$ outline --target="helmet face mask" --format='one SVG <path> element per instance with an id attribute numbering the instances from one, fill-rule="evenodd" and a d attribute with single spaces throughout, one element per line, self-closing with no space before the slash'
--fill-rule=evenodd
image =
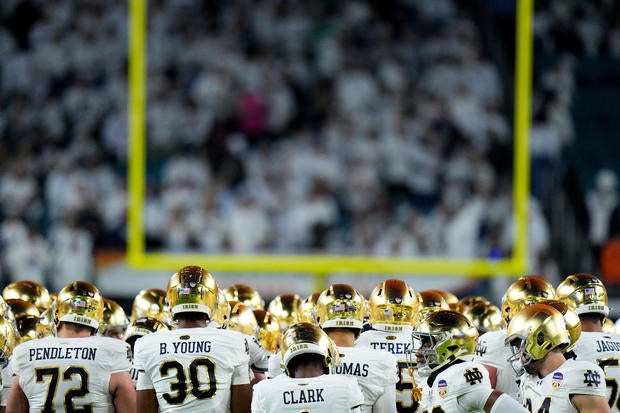
<path id="1" fill-rule="evenodd" d="M 478 336 L 477 330 L 468 318 L 457 312 L 449 310 L 440 310 L 429 313 L 426 317 L 412 334 L 415 345 L 421 346 L 413 349 L 416 356 L 422 355 L 424 362 L 416 364 L 421 375 L 426 375 L 438 368 L 460 357 L 473 354 Z"/>

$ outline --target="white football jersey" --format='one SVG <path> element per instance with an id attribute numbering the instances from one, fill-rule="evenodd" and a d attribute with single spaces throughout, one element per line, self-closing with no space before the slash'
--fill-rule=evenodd
<path id="1" fill-rule="evenodd" d="M 514 370 L 508 360 L 512 355 L 510 348 L 505 345 L 506 334 L 507 330 L 501 328 L 500 330 L 490 331 L 479 336 L 474 356 L 474 361 L 497 368 L 495 389 L 511 396 L 518 400 L 519 390 L 519 378 Z"/>
<path id="2" fill-rule="evenodd" d="M 482 364 L 458 359 L 432 373 L 423 385 L 423 392 L 420 404 L 420 411 L 429 413 L 438 411 L 451 413 L 470 412 L 483 412 L 484 406 L 492 390 L 488 371 Z"/>
<path id="3" fill-rule="evenodd" d="M 364 397 L 355 379 L 332 374 L 308 378 L 291 378 L 286 375 L 280 375 L 274 379 L 264 380 L 254 385 L 251 407 L 252 413 L 306 412 L 319 413 L 347 412 L 358 411 L 364 401 Z"/>
<path id="4" fill-rule="evenodd" d="M 371 412 L 374 404 L 386 391 L 395 392 L 395 385 L 398 381 L 397 366 L 396 358 L 390 352 L 362 347 L 340 347 L 339 345 L 338 349 L 340 357 L 340 363 L 334 367 L 334 374 L 349 376 L 356 378 L 364 396 L 364 404 L 362 407 L 362 412 Z M 390 400 L 394 401 L 394 395 Z"/>
<path id="5" fill-rule="evenodd" d="M 95 413 L 106 413 L 113 409 L 112 397 L 109 392 L 109 383 L 111 374 L 129 370 L 131 366 L 131 353 L 129 345 L 123 341 L 101 336 L 73 338 L 49 337 L 27 341 L 15 347 L 10 363 L 14 372 L 19 378 L 19 384 L 28 399 L 31 412 L 48 411 L 91 411 Z"/>
<path id="6" fill-rule="evenodd" d="M 138 338 L 135 345 L 134 366 L 139 372 L 137 390 L 155 389 L 159 405 L 160 412 L 223 412 L 230 411 L 231 385 L 250 383 L 248 345 L 243 334 L 238 332 L 211 328 L 181 328 L 176 330 L 160 331 Z"/>
<path id="7" fill-rule="evenodd" d="M 413 413 L 417 411 L 418 404 L 412 400 L 413 379 L 419 387 L 424 380 L 415 373 L 412 381 L 407 361 L 411 357 L 410 352 L 420 345 L 412 341 L 412 332 L 413 328 L 409 326 L 392 325 L 382 327 L 391 331 L 373 329 L 362 332 L 356 342 L 356 347 L 366 347 L 377 350 L 385 350 L 394 355 L 397 360 L 397 368 L 398 380 L 395 386 L 396 390 L 396 402 L 397 412 L 402 413 Z"/>
<path id="8" fill-rule="evenodd" d="M 568 360 L 557 369 L 541 379 L 536 375 L 524 374 L 521 378 L 522 403 L 529 411 L 564 412 L 577 412 L 570 400 L 570 395 L 575 394 L 597 395 L 598 396 L 607 397 L 605 385 L 605 377 L 602 369 L 593 363 L 584 361 Z"/>
<path id="9" fill-rule="evenodd" d="M 588 361 L 597 364 L 603 371 L 607 380 L 610 384 L 607 388 L 607 398 L 612 412 L 619 413 L 618 403 L 620 398 L 617 390 L 617 383 L 620 383 L 620 334 L 599 332 L 582 332 L 573 349 L 577 361 Z"/>

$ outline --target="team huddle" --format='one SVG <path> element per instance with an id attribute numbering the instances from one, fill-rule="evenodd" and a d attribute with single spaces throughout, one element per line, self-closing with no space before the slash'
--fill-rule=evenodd
<path id="1" fill-rule="evenodd" d="M 422 413 L 481 412 L 503 413 L 620 412 L 620 335 L 613 332 L 605 285 L 590 273 L 569 275 L 555 288 L 542 277 L 530 275 L 515 279 L 504 295 L 500 309 L 481 296 L 459 298 L 444 290 L 416 291 L 403 280 L 388 279 L 378 284 L 367 299 L 349 284 L 334 284 L 303 299 L 295 294 L 280 294 L 267 306 L 254 288 L 240 283 L 221 289 L 212 275 L 200 266 L 184 266 L 170 278 L 167 289 L 145 289 L 135 296 L 129 318 L 119 304 L 102 296 L 95 285 L 81 280 L 70 283 L 55 295 L 33 281 L 14 282 L 4 289 L 0 305 L 0 362 L 2 382 L 0 412 L 191 412 L 418 412 Z"/>

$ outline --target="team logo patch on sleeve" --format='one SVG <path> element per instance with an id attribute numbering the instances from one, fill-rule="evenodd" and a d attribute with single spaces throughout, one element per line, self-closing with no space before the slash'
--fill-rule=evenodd
<path id="1" fill-rule="evenodd" d="M 556 390 L 562 385 L 563 381 L 563 374 L 560 372 L 555 372 L 552 377 L 552 386 L 553 390 Z"/>
<path id="2" fill-rule="evenodd" d="M 466 369 L 464 376 L 465 380 L 472 386 L 477 383 L 481 383 L 483 378 L 483 374 L 477 369 L 479 368 L 474 368 L 472 369 Z"/>
<path id="3" fill-rule="evenodd" d="M 446 397 L 447 395 L 448 390 L 448 386 L 446 381 L 442 379 L 438 383 L 438 393 L 439 395 L 442 399 Z"/>
<path id="4" fill-rule="evenodd" d="M 597 372 L 589 369 L 584 372 L 584 383 L 589 387 L 599 387 L 601 380 L 600 374 Z"/>

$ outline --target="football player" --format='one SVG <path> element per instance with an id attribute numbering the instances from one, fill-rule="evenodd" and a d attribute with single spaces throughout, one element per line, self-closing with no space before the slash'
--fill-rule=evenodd
<path id="1" fill-rule="evenodd" d="M 172 319 L 169 306 L 166 300 L 166 291 L 160 289 L 152 288 L 150 289 L 141 290 L 134 298 L 132 303 L 131 320 L 136 320 L 143 317 L 151 317 L 159 320 L 165 324 L 170 328 L 172 325 Z"/>
<path id="2" fill-rule="evenodd" d="M 507 334 L 505 328 L 500 330 L 490 331 L 480 336 L 475 351 L 474 360 L 484 365 L 489 372 L 492 387 L 517 399 L 519 394 L 518 378 L 507 361 L 511 354 L 508 348 L 503 345 Z M 553 299 L 555 295 L 555 290 L 551 284 L 540 276 L 530 275 L 520 277 L 510 285 L 502 300 L 502 314 L 504 326 L 508 324 L 513 314 L 527 306 L 546 299 Z"/>
<path id="3" fill-rule="evenodd" d="M 567 360 L 563 354 L 564 348 L 570 344 L 570 336 L 561 312 L 549 305 L 538 303 L 524 309 L 513 316 L 508 326 L 505 343 L 511 350 L 510 364 L 520 377 L 520 389 L 522 402 L 530 411 L 547 412 L 610 412 L 605 386 L 605 378 L 603 370 L 595 364 L 587 361 Z"/>
<path id="4" fill-rule="evenodd" d="M 411 335 L 414 326 L 417 322 L 419 305 L 417 293 L 404 281 L 397 279 L 388 279 L 377 285 L 371 293 L 368 301 L 369 319 L 371 329 L 361 333 L 356 342 L 357 347 L 367 347 L 378 350 L 387 350 L 397 358 L 398 380 L 395 386 L 396 390 L 396 410 L 400 413 L 411 413 L 416 412 L 420 395 L 416 392 L 418 379 L 412 375 L 413 371 L 408 364 L 412 348 Z"/>
<path id="5" fill-rule="evenodd" d="M 218 287 L 214 278 L 200 266 L 185 266 L 170 278 L 167 289 L 167 298 L 174 321 L 179 324 L 176 330 L 161 330 L 142 337 L 135 342 L 134 366 L 138 371 L 137 396 L 138 413 L 162 412 L 246 412 L 250 410 L 251 395 L 248 348 L 244 336 L 239 332 L 214 328 L 205 328 L 218 301 Z"/>
<path id="6" fill-rule="evenodd" d="M 103 300 L 99 291 L 93 284 L 83 281 L 77 281 L 67 285 L 59 292 L 55 305 L 57 335 L 24 342 L 16 347 L 10 362 L 16 376 L 8 397 L 7 412 L 22 413 L 37 411 L 72 411 L 109 412 L 112 408 L 117 412 L 133 412 L 136 407 L 136 393 L 129 374 L 131 366 L 131 352 L 128 344 L 122 341 L 95 335 L 101 321 L 103 310 Z"/>
<path id="7" fill-rule="evenodd" d="M 423 385 L 422 399 L 420 403 L 421 411 L 429 413 L 498 412 L 524 413 L 529 412 L 514 399 L 492 388 L 487 370 L 481 364 L 471 361 L 478 336 L 477 329 L 468 318 L 457 312 L 449 310 L 440 310 L 429 313 L 412 335 L 414 344 L 421 343 L 415 350 L 416 368 L 427 379 Z"/>
<path id="8" fill-rule="evenodd" d="M 620 334 L 603 332 L 603 324 L 605 317 L 609 314 L 608 297 L 606 289 L 602 282 L 594 275 L 581 273 L 571 275 L 558 285 L 556 292 L 557 298 L 576 312 L 581 323 L 581 334 L 577 340 L 572 352 L 577 360 L 589 361 L 597 364 L 604 370 L 608 393 L 608 403 L 612 412 L 620 412 L 618 404 L 620 400 L 618 396 L 617 385 L 620 380 Z"/>
<path id="9" fill-rule="evenodd" d="M 227 301 L 235 301 L 240 302 L 248 306 L 252 310 L 263 310 L 265 303 L 263 299 L 259 293 L 253 288 L 247 285 L 243 284 L 233 284 L 225 289 L 224 291 Z"/>
<path id="10" fill-rule="evenodd" d="M 51 306 L 52 302 L 52 298 L 47 288 L 37 282 L 26 280 L 21 281 L 16 281 L 9 284 L 5 287 L 2 293 L 4 300 L 17 299 L 28 301 L 35 305 L 41 313 Z"/>
<path id="11" fill-rule="evenodd" d="M 334 344 L 321 329 L 309 323 L 292 324 L 284 334 L 280 351 L 286 373 L 270 380 L 264 380 L 254 386 L 251 408 L 252 413 L 308 412 L 319 413 L 346 412 L 359 412 L 364 398 L 355 378 L 331 374 L 339 356 Z"/>
<path id="12" fill-rule="evenodd" d="M 364 298 L 351 286 L 347 284 L 333 284 L 321 293 L 315 305 L 315 315 L 317 323 L 327 334 L 337 346 L 340 358 L 340 364 L 336 366 L 334 373 L 357 378 L 365 399 L 362 408 L 362 412 L 393 412 L 396 404 L 395 393 L 395 385 L 398 381 L 397 366 L 397 360 L 393 355 L 385 350 L 373 349 L 366 347 L 355 347 L 355 340 L 361 332 L 364 316 L 366 311 Z"/>

